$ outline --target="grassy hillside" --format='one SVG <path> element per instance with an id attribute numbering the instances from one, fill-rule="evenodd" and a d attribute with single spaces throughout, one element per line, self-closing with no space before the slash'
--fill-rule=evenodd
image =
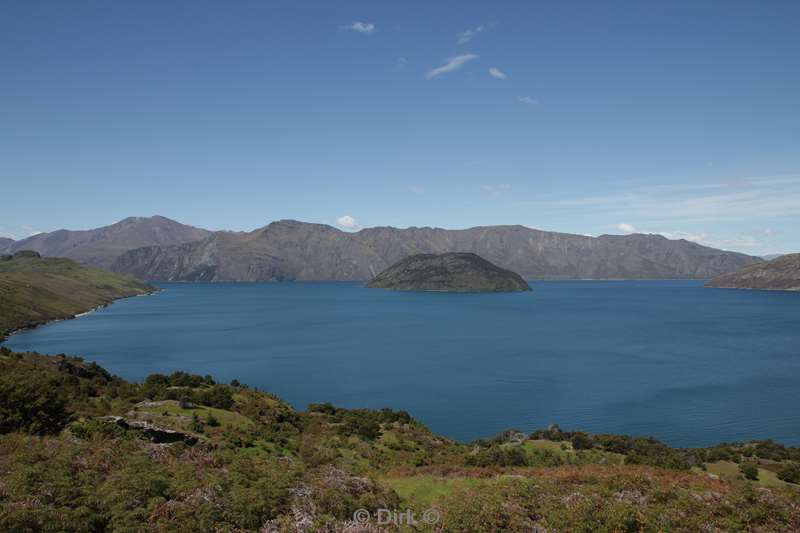
<path id="1" fill-rule="evenodd" d="M 321 403 L 301 412 L 272 395 L 237 383 L 217 384 L 211 377 L 186 374 L 154 375 L 137 385 L 112 376 L 100 367 L 75 358 L 13 353 L 0 347 L 0 531 L 190 531 L 337 532 L 406 531 L 477 532 L 518 531 L 797 531 L 800 527 L 800 451 L 767 441 L 726 445 L 703 449 L 674 449 L 652 439 L 562 431 L 557 426 L 527 434 L 511 430 L 495 438 L 464 445 L 436 435 L 403 411 L 344 409 Z M 354 524 L 352 516 L 364 508 L 374 517 L 365 525 Z M 393 511 L 394 520 L 397 526 L 377 523 Z M 407 509 L 416 514 L 416 526 L 408 526 Z"/>
<path id="2" fill-rule="evenodd" d="M 71 260 L 59 258 L 18 257 L 0 262 L 0 338 L 17 329 L 41 324 L 52 320 L 69 318 L 120 298 L 150 293 L 155 288 L 135 279 L 80 265 Z"/>

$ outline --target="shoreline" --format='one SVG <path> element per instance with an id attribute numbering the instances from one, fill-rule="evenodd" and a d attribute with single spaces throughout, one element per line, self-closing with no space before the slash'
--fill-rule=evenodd
<path id="1" fill-rule="evenodd" d="M 115 298 L 108 302 L 99 305 L 86 311 L 71 316 L 42 321 L 22 326 L 14 329 L 4 334 L 0 334 L 0 346 L 4 343 L 13 335 L 55 323 L 69 320 L 73 320 L 93 313 L 104 308 L 108 307 L 119 300 L 137 297 L 150 296 L 157 294 L 167 289 L 157 288 L 157 290 L 141 294 L 134 294 Z"/>

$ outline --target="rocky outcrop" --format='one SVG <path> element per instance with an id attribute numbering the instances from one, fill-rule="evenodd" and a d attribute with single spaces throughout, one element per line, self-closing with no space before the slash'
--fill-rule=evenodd
<path id="1" fill-rule="evenodd" d="M 716 277 L 706 284 L 707 287 L 749 289 L 780 290 L 800 291 L 800 253 L 781 256 L 771 261 L 754 264 L 746 267 L 736 272 Z"/>
<path id="2" fill-rule="evenodd" d="M 408 257 L 391 266 L 365 285 L 369 288 L 382 288 L 407 291 L 473 292 L 522 292 L 531 290 L 528 284 L 518 274 L 499 267 L 473 253 L 446 253 L 444 254 L 420 254 Z"/>
<path id="3" fill-rule="evenodd" d="M 145 421 L 129 420 L 119 416 L 112 416 L 103 418 L 105 422 L 112 423 L 125 430 L 130 430 L 139 432 L 143 437 L 154 443 L 163 444 L 181 442 L 191 446 L 198 442 L 197 438 L 187 433 L 159 427 Z"/>
<path id="4" fill-rule="evenodd" d="M 670 240 L 658 235 L 599 236 L 594 237 L 542 231 L 521 226 L 494 226 L 455 230 L 432 228 L 371 228 L 352 233 L 343 232 L 330 226 L 283 220 L 251 232 L 216 232 L 197 242 L 168 246 L 153 246 L 132 250 L 120 255 L 110 269 L 148 280 L 205 281 L 261 281 L 308 280 L 367 281 L 404 257 L 422 253 L 470 252 L 478 255 L 500 267 L 519 273 L 524 279 L 706 279 L 736 270 L 760 260 L 751 256 L 714 249 L 684 240 Z"/>

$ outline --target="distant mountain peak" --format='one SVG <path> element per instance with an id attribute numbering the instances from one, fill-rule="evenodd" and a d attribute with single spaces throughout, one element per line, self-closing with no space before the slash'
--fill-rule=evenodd
<path id="1" fill-rule="evenodd" d="M 49 257 L 67 257 L 83 263 L 107 269 L 120 254 L 135 248 L 156 245 L 174 245 L 199 240 L 209 235 L 209 231 L 180 223 L 159 215 L 148 217 L 128 217 L 110 225 L 90 230 L 69 230 L 63 229 L 47 233 L 41 233 L 16 242 L 6 247 L 6 251 L 15 251 L 23 249 L 30 249 Z"/>

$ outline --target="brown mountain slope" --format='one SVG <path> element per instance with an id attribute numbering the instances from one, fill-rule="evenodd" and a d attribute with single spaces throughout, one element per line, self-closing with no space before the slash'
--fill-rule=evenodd
<path id="1" fill-rule="evenodd" d="M 709 287 L 751 289 L 786 290 L 800 291 L 800 254 L 783 255 L 771 261 L 750 265 L 738 271 L 716 277 L 705 285 Z"/>
<path id="2" fill-rule="evenodd" d="M 34 250 L 47 257 L 67 257 L 83 263 L 107 269 L 121 253 L 144 246 L 159 245 L 172 245 L 199 240 L 209 235 L 209 231 L 185 225 L 161 216 L 146 217 L 130 217 L 111 225 L 90 230 L 73 231 L 64 229 L 35 235 L 13 243 L 7 250 L 11 252 L 19 250 Z"/>
<path id="3" fill-rule="evenodd" d="M 657 235 L 602 236 L 597 238 L 537 230 L 519 226 L 494 226 L 455 230 L 432 228 L 415 228 L 401 229 L 381 227 L 347 233 L 326 225 L 281 220 L 249 233 L 217 232 L 200 241 L 176 246 L 153 246 L 129 251 L 121 255 L 112 266 L 112 270 L 151 280 L 264 281 L 277 280 L 368 280 L 406 256 L 423 253 L 472 252 L 503 268 L 517 272 L 525 279 L 640 279 L 655 278 L 705 279 L 736 270 L 758 261 L 755 257 L 713 249 L 683 240 L 672 241 Z"/>

